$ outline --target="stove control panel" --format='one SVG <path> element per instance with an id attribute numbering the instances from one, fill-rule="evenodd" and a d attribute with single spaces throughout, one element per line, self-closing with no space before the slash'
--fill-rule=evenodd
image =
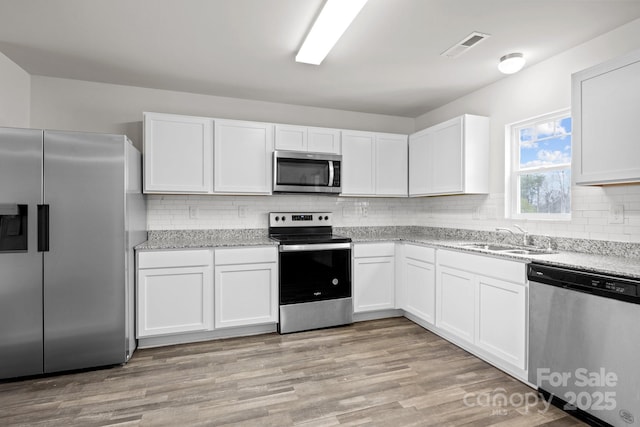
<path id="1" fill-rule="evenodd" d="M 332 226 L 332 213 L 326 212 L 297 212 L 293 213 L 273 212 L 269 214 L 269 227 L 307 227 L 328 226 Z"/>

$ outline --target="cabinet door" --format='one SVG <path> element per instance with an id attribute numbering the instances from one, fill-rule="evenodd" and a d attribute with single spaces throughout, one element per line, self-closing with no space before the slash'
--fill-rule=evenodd
<path id="1" fill-rule="evenodd" d="M 387 134 L 377 134 L 375 142 L 375 194 L 379 196 L 407 196 L 408 182 L 408 149 L 407 138 L 405 135 Z"/>
<path id="2" fill-rule="evenodd" d="M 405 310 L 410 313 L 432 324 L 435 324 L 435 269 L 433 264 L 410 259 L 405 259 L 404 264 L 404 274 L 406 297 Z"/>
<path id="3" fill-rule="evenodd" d="M 275 125 L 275 150 L 302 151 L 307 151 L 308 144 L 307 140 L 308 136 L 307 128 L 302 126 L 282 125 Z"/>
<path id="4" fill-rule="evenodd" d="M 211 330 L 213 326 L 213 280 L 212 267 L 171 268 L 144 269 L 138 271 L 137 332 L 137 337 L 143 337 L 188 332 Z"/>
<path id="5" fill-rule="evenodd" d="M 433 172 L 431 165 L 433 154 L 433 146 L 432 141 L 434 137 L 433 134 L 427 131 L 423 131 L 410 136 L 409 141 L 409 195 L 412 196 L 426 195 L 432 192 L 433 181 L 432 176 Z"/>
<path id="6" fill-rule="evenodd" d="M 394 257 L 374 257 L 370 258 L 358 258 L 354 260 L 354 312 L 361 312 L 395 308 L 395 280 Z"/>
<path id="7" fill-rule="evenodd" d="M 267 323 L 278 321 L 278 300 L 277 295 L 278 289 L 276 263 L 257 263 L 255 264 L 224 265 L 215 267 L 215 327 L 219 328 Z"/>
<path id="8" fill-rule="evenodd" d="M 144 113 L 144 192 L 149 193 L 211 193 L 213 184 L 213 123 L 211 119 L 203 118 L 152 113 Z"/>
<path id="9" fill-rule="evenodd" d="M 342 153 L 343 159 L 342 172 L 342 195 L 373 195 L 375 191 L 375 178 L 374 174 L 375 160 L 374 143 L 375 145 L 375 134 L 368 132 L 342 132 Z"/>
<path id="10" fill-rule="evenodd" d="M 432 137 L 431 141 L 433 148 L 431 155 L 432 161 L 428 163 L 432 169 L 432 184 L 428 185 L 431 193 L 438 194 L 442 194 L 459 193 L 464 191 L 463 180 L 463 151 L 462 146 L 463 142 L 462 123 L 463 118 L 459 117 L 443 124 L 437 128 Z"/>
<path id="11" fill-rule="evenodd" d="M 572 172 L 577 184 L 602 184 L 632 182 L 640 182 L 640 145 L 637 138 L 637 122 L 640 109 L 640 50 L 613 60 L 573 75 L 572 82 L 573 150 Z"/>
<path id="12" fill-rule="evenodd" d="M 479 277 L 476 345 L 520 369 L 525 369 L 526 339 L 527 332 L 526 327 L 527 309 L 526 286 L 484 277 Z"/>
<path id="13" fill-rule="evenodd" d="M 314 128 L 310 127 L 308 130 L 308 152 L 315 152 L 339 154 L 341 153 L 341 135 L 339 130 L 327 128 Z"/>
<path id="14" fill-rule="evenodd" d="M 436 287 L 437 302 L 436 311 L 436 326 L 459 337 L 468 342 L 473 343 L 474 339 L 475 311 L 475 276 L 469 273 L 451 268 L 438 266 L 437 272 Z"/>
<path id="15" fill-rule="evenodd" d="M 258 123 L 228 120 L 215 120 L 215 169 L 214 192 L 221 193 L 241 194 L 245 193 L 254 194 L 271 194 L 271 169 L 273 146 L 273 125 L 264 123 Z"/>

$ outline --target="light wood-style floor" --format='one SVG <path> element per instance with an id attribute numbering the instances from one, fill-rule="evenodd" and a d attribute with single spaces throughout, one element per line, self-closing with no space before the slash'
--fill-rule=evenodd
<path id="1" fill-rule="evenodd" d="M 272 426 L 352 426 L 359 425 L 382 426 L 577 426 L 582 424 L 554 407 L 545 412 L 542 402 L 528 408 L 522 400 L 534 397 L 531 389 L 502 372 L 404 318 L 394 318 L 358 323 L 351 326 L 285 335 L 271 334 L 152 349 L 138 350 L 128 365 L 95 371 L 0 383 L 0 426 L 51 426 L 155 425 L 178 426 L 205 425 Z M 513 403 L 509 406 L 498 406 L 499 400 L 492 404 L 501 394 Z"/>

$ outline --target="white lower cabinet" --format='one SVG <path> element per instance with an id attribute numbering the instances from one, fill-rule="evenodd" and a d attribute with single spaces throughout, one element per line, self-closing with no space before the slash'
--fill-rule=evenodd
<path id="1" fill-rule="evenodd" d="M 476 319 L 477 324 L 475 342 L 480 348 L 521 369 L 526 369 L 526 342 L 527 296 L 526 287 L 521 284 L 517 284 L 485 277 L 478 277 L 478 301 Z"/>
<path id="2" fill-rule="evenodd" d="M 475 278 L 473 274 L 460 270 L 444 267 L 439 267 L 437 275 L 437 316 L 436 325 L 441 328 L 467 341 L 472 343 L 474 339 L 475 315 Z"/>
<path id="3" fill-rule="evenodd" d="M 395 308 L 395 243 L 355 243 L 353 249 L 353 289 L 354 309 L 355 313 Z"/>
<path id="4" fill-rule="evenodd" d="M 436 267 L 436 327 L 454 342 L 490 361 L 513 375 L 526 379 L 527 362 L 526 357 L 527 349 L 528 287 L 526 277 L 526 263 L 487 256 L 438 249 Z"/>
<path id="5" fill-rule="evenodd" d="M 248 248 L 216 249 L 215 254 L 215 327 L 220 328 L 278 322 L 278 293 L 277 250 L 274 246 L 267 248 Z"/>
<path id="6" fill-rule="evenodd" d="M 212 330 L 213 326 L 213 259 L 212 250 L 181 250 L 138 252 L 137 300 L 137 337 L 147 337 L 171 334 Z"/>
<path id="7" fill-rule="evenodd" d="M 435 321 L 436 308 L 435 303 L 435 268 L 434 264 L 435 254 L 435 249 L 417 245 L 405 244 L 402 262 L 404 287 L 402 308 L 407 312 L 433 325 Z"/>
<path id="8" fill-rule="evenodd" d="M 243 247 L 219 249 L 159 250 L 138 251 L 137 259 L 137 337 L 156 345 L 165 345 L 173 343 L 214 338 L 220 336 L 219 329 L 232 327 L 275 324 L 278 320 L 278 293 L 277 248 L 273 246 Z M 225 332 L 226 336 L 233 336 L 234 332 Z"/>

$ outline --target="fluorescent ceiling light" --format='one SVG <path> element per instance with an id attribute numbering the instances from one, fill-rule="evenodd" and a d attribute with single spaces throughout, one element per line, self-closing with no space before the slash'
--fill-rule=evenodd
<path id="1" fill-rule="evenodd" d="M 522 53 L 511 53 L 500 58 L 498 66 L 499 71 L 505 74 L 511 74 L 515 73 L 519 71 L 524 67 L 525 61 L 524 57 Z"/>
<path id="2" fill-rule="evenodd" d="M 327 0 L 324 6 L 295 58 L 297 62 L 319 65 L 324 59 L 366 3 L 368 0 Z"/>

